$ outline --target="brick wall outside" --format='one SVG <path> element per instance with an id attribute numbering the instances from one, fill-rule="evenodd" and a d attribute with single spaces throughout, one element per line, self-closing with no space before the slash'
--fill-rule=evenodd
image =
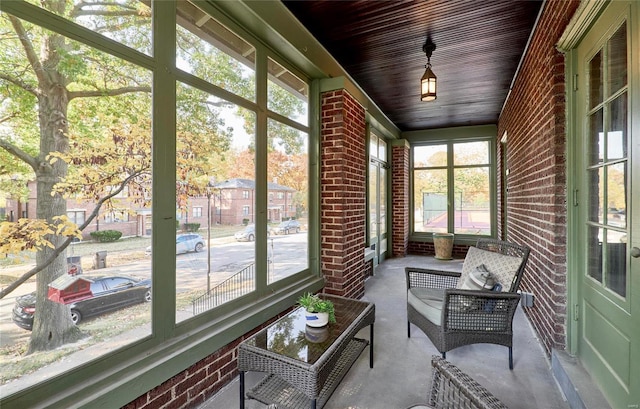
<path id="1" fill-rule="evenodd" d="M 365 113 L 363 107 L 343 89 L 324 93 L 321 98 L 321 268 L 326 280 L 324 292 L 358 299 L 364 295 L 364 265 L 366 198 L 366 173 L 367 165 L 365 144 L 366 140 Z"/>
<path id="2" fill-rule="evenodd" d="M 525 309 L 548 354 L 552 348 L 564 349 L 566 342 L 566 227 L 567 202 L 565 160 L 565 99 L 564 56 L 555 49 L 555 45 L 579 4 L 579 1 L 552 0 L 545 3 L 544 9 L 508 101 L 499 120 L 498 129 L 498 138 L 507 132 L 507 155 L 509 174 L 506 181 L 499 180 L 498 186 L 507 186 L 507 240 L 529 246 L 532 251 L 521 286 L 522 290 L 533 292 L 536 298 L 534 307 Z M 501 225 L 500 232 L 505 230 Z"/>
<path id="3" fill-rule="evenodd" d="M 410 225 L 409 224 L 409 158 L 410 150 L 408 145 L 392 145 L 391 175 L 392 203 L 391 209 L 392 215 L 392 257 L 403 257 L 408 253 Z"/>

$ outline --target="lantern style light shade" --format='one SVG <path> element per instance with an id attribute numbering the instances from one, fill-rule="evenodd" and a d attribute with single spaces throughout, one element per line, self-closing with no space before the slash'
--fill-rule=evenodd
<path id="1" fill-rule="evenodd" d="M 426 54 L 428 60 L 425 66 L 426 70 L 421 79 L 421 101 L 434 101 L 437 97 L 437 79 L 436 75 L 432 72 L 430 60 L 432 53 L 436 48 L 435 44 L 432 42 L 430 37 L 428 37 L 426 42 L 423 46 L 423 50 Z"/>
<path id="2" fill-rule="evenodd" d="M 434 101 L 437 97 L 437 77 L 433 72 L 430 64 L 427 64 L 425 72 L 421 79 L 421 101 Z"/>

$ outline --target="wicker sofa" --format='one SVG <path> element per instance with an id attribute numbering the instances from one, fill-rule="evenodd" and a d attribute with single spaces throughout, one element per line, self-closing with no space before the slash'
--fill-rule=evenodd
<path id="1" fill-rule="evenodd" d="M 478 343 L 490 343 L 506 346 L 509 350 L 509 368 L 513 370 L 513 337 L 512 322 L 520 297 L 518 290 L 530 251 L 526 246 L 493 239 L 479 239 L 475 247 L 471 246 L 463 264 L 462 273 L 433 270 L 416 267 L 406 267 L 407 303 L 407 335 L 411 337 L 411 324 L 415 325 L 425 333 L 445 359 L 446 352 L 461 346 Z M 479 274 L 486 279 L 491 278 L 492 288 L 476 287 Z"/>

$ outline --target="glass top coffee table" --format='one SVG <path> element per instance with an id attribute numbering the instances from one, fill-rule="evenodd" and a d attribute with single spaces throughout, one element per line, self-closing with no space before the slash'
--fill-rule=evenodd
<path id="1" fill-rule="evenodd" d="M 244 341 L 239 346 L 238 359 L 238 368 L 240 372 L 240 408 L 244 409 L 245 391 L 244 376 L 247 371 L 263 372 L 267 374 L 258 384 L 246 393 L 247 397 L 267 404 L 276 404 L 278 408 L 322 408 L 342 379 L 367 345 L 369 345 L 369 365 L 373 368 L 373 351 L 375 308 L 373 303 L 329 295 L 321 296 L 334 302 L 337 323 L 321 328 L 314 328 L 306 325 L 304 308 L 298 308 Z M 359 330 L 370 325 L 369 341 L 355 337 Z"/>

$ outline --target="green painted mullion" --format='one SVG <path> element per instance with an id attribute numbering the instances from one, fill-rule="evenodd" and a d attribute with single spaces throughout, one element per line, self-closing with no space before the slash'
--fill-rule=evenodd
<path id="1" fill-rule="evenodd" d="M 152 245 L 154 249 L 152 256 L 152 286 L 153 290 L 152 315 L 152 326 L 154 335 L 166 340 L 172 336 L 176 313 L 176 276 L 176 260 L 173 237 L 176 233 L 176 191 L 175 187 L 176 173 L 176 82 L 173 74 L 175 66 L 176 22 L 175 2 L 153 2 L 153 15 L 154 55 L 157 62 L 153 77 L 153 92 L 152 125 L 153 132 L 152 159 L 153 178 L 152 183 Z"/>
<path id="2" fill-rule="evenodd" d="M 454 184 L 455 180 L 454 163 L 454 142 L 447 142 L 447 197 L 448 203 L 447 232 L 453 233 L 455 229 L 455 188 Z"/>
<path id="3" fill-rule="evenodd" d="M 309 187 L 309 195 L 308 199 L 309 203 L 309 230 L 308 235 L 309 267 L 314 276 L 321 276 L 320 261 L 320 227 L 321 223 L 320 204 L 320 148 L 321 110 L 320 80 L 315 80 L 311 82 L 309 92 L 309 119 L 310 129 L 308 149 L 309 165 L 308 173 Z"/>
<path id="4" fill-rule="evenodd" d="M 259 296 L 267 293 L 268 273 L 269 266 L 267 262 L 268 252 L 267 228 L 268 216 L 267 210 L 268 200 L 267 176 L 268 168 L 267 162 L 268 148 L 268 125 L 267 102 L 268 98 L 267 81 L 268 68 L 267 63 L 267 50 L 261 46 L 256 46 L 256 101 L 258 108 L 256 112 L 255 169 L 255 226 L 256 234 L 255 249 L 256 271 L 256 290 Z"/>

